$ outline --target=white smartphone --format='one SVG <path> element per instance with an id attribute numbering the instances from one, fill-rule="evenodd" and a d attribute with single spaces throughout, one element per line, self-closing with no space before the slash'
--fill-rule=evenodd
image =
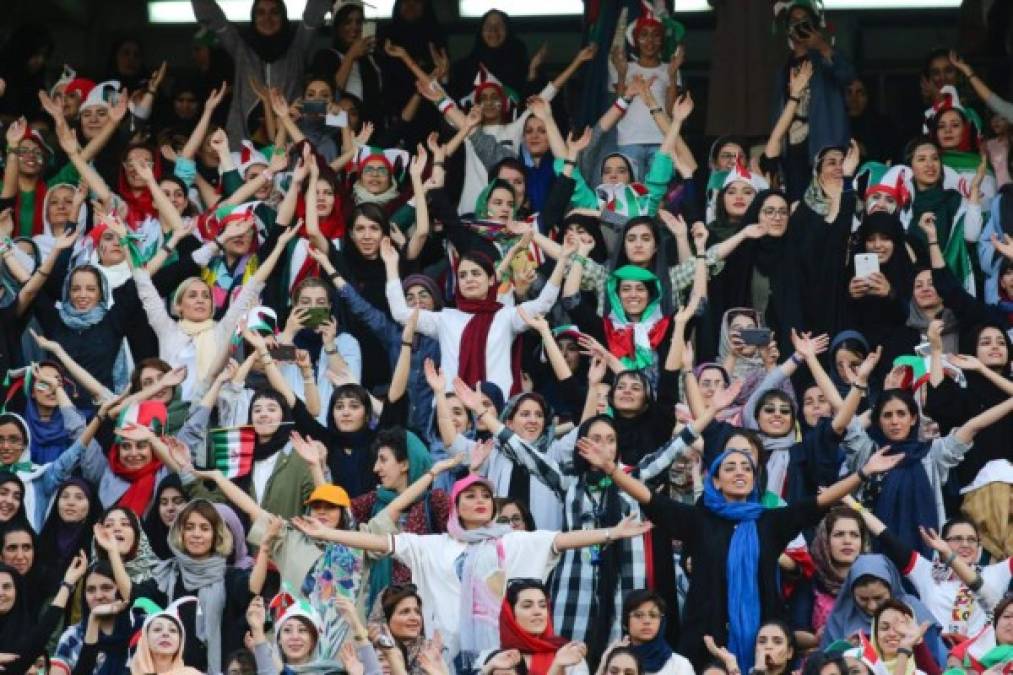
<path id="1" fill-rule="evenodd" d="M 866 278 L 870 276 L 874 273 L 878 273 L 880 269 L 877 255 L 873 253 L 860 253 L 855 255 L 854 261 L 855 263 L 855 276 L 859 278 Z"/>
<path id="2" fill-rule="evenodd" d="M 377 23 L 374 21 L 364 21 L 362 28 L 362 38 L 374 38 L 376 35 L 377 27 Z"/>
<path id="3" fill-rule="evenodd" d="M 348 126 L 348 118 L 347 111 L 342 110 L 336 114 L 327 113 L 325 117 L 325 126 L 342 128 Z"/>

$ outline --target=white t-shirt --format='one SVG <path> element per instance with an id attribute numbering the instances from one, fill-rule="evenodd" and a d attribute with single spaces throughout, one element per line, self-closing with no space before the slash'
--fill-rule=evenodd
<path id="1" fill-rule="evenodd" d="M 956 633 L 971 636 L 977 634 L 990 620 L 992 610 L 1005 594 L 1013 575 L 1013 557 L 982 568 L 980 573 L 984 583 L 977 594 L 971 590 L 951 573 L 951 579 L 941 582 L 932 579 L 933 563 L 920 555 L 912 555 L 912 562 L 903 572 L 915 587 L 922 601 L 941 625 L 944 633 Z"/>
<path id="2" fill-rule="evenodd" d="M 618 145 L 643 144 L 660 144 L 663 139 L 663 134 L 642 99 L 638 95 L 631 103 L 624 116 L 617 125 Z M 636 75 L 641 75 L 650 82 L 650 89 L 658 104 L 664 106 L 670 81 L 666 64 L 662 63 L 655 67 L 646 68 L 631 60 L 628 65 L 627 83 Z M 614 90 L 618 79 L 618 75 L 610 62 L 609 67 L 609 78 L 610 88 Z M 645 166 L 641 171 L 647 171 Z"/>
<path id="3" fill-rule="evenodd" d="M 458 637 L 461 618 L 459 612 L 461 588 L 460 565 L 467 545 L 446 534 L 420 535 L 404 533 L 393 536 L 394 545 L 393 556 L 408 567 L 421 596 L 427 637 L 432 637 L 434 631 L 439 630 L 452 658 L 457 655 L 459 648 Z M 558 532 L 539 530 L 532 532 L 510 532 L 499 540 L 503 549 L 504 589 L 509 578 L 536 578 L 545 580 L 560 558 L 554 547 L 554 541 Z"/>

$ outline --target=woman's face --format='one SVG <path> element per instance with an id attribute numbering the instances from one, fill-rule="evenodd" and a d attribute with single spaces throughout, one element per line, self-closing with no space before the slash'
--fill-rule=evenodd
<path id="1" fill-rule="evenodd" d="M 73 273 L 70 281 L 69 296 L 71 303 L 76 310 L 83 312 L 90 310 L 100 303 L 102 295 L 102 287 L 97 275 L 93 270 L 80 270 Z"/>
<path id="2" fill-rule="evenodd" d="M 629 375 L 620 376 L 615 385 L 613 395 L 614 408 L 619 412 L 634 414 L 638 413 L 646 407 L 648 394 L 643 383 L 639 378 Z"/>
<path id="3" fill-rule="evenodd" d="M 867 196 L 865 209 L 867 213 L 885 212 L 891 214 L 896 212 L 898 205 L 896 198 L 892 195 L 883 191 L 877 191 Z"/>
<path id="4" fill-rule="evenodd" d="M 536 158 L 544 156 L 549 149 L 547 133 L 545 123 L 541 120 L 531 115 L 525 122 L 523 140 L 531 155 Z"/>
<path id="5" fill-rule="evenodd" d="M 956 523 L 948 529 L 945 539 L 953 551 L 957 553 L 964 562 L 972 566 L 978 563 L 980 555 L 980 540 L 977 532 L 974 527 L 966 523 Z"/>
<path id="6" fill-rule="evenodd" d="M 999 284 L 1001 289 L 1005 295 L 1005 298 L 1013 298 L 1013 267 L 1010 267 L 1003 272 L 1000 278 Z"/>
<path id="7" fill-rule="evenodd" d="M 399 15 L 402 21 L 410 23 L 418 20 L 422 18 L 425 7 L 423 0 L 403 0 L 400 5 L 399 10 Z"/>
<path id="8" fill-rule="evenodd" d="M 157 368 L 148 366 L 143 368 L 140 375 L 139 382 L 142 389 L 155 385 L 163 376 L 164 372 Z M 168 404 L 172 399 L 174 395 L 174 387 L 164 387 L 156 392 L 149 400 L 153 400 Z"/>
<path id="9" fill-rule="evenodd" d="M 540 589 L 530 588 L 522 590 L 518 595 L 516 603 L 513 608 L 516 620 L 520 628 L 528 634 L 539 635 L 547 629 L 549 612 L 548 607 L 548 601 L 544 592 Z"/>
<path id="10" fill-rule="evenodd" d="M 714 485 L 724 496 L 728 501 L 745 501 L 753 491 L 755 478 L 752 464 L 749 457 L 741 452 L 731 452 L 718 467 L 717 475 L 713 477 Z M 729 442 L 734 442 L 738 439 L 734 438 Z M 741 450 L 747 450 L 743 446 Z"/>
<path id="11" fill-rule="evenodd" d="M 272 435 L 276 432 L 284 418 L 284 412 L 279 402 L 271 398 L 264 397 L 256 400 L 253 404 L 251 409 L 250 418 L 253 424 L 255 432 L 258 436 L 266 438 Z"/>
<path id="12" fill-rule="evenodd" d="M 295 302 L 296 306 L 300 308 L 323 308 L 330 309 L 331 305 L 329 296 L 325 288 L 318 286 L 305 286 L 299 293 L 299 295 Z"/>
<path id="13" fill-rule="evenodd" d="M 496 188 L 491 191 L 489 197 L 487 204 L 488 217 L 493 220 L 504 222 L 507 221 L 514 215 L 516 204 L 514 196 L 510 191 L 502 188 Z"/>
<path id="14" fill-rule="evenodd" d="M 138 166 L 146 166 L 150 168 L 154 166 L 154 158 L 149 150 L 142 148 L 133 148 L 128 153 L 125 159 L 124 164 L 127 182 L 130 187 L 136 190 L 144 190 L 146 186 L 144 181 L 137 169 Z"/>
<path id="15" fill-rule="evenodd" d="M 457 502 L 457 508 L 460 520 L 465 527 L 480 527 L 486 525 L 492 520 L 494 513 L 494 507 L 493 496 L 488 487 L 482 484 L 473 484 L 459 494 Z"/>
<path id="16" fill-rule="evenodd" d="M 755 650 L 755 660 L 757 664 L 763 664 L 767 672 L 774 670 L 783 670 L 788 664 L 793 656 L 793 651 L 788 638 L 780 626 L 773 624 L 768 624 L 761 627 L 756 637 Z"/>
<path id="17" fill-rule="evenodd" d="M 966 125 L 962 116 L 956 110 L 949 110 L 942 113 L 939 118 L 936 130 L 936 140 L 943 150 L 953 150 L 959 147 L 965 133 Z"/>
<path id="18" fill-rule="evenodd" d="M 1006 606 L 996 621 L 995 628 L 997 643 L 1002 645 L 1013 644 L 1013 604 Z M 0 612 L 3 609 L 2 590 L 0 590 Z M 0 582 L 2 582 L 2 576 L 0 576 Z"/>
<path id="19" fill-rule="evenodd" d="M 98 246 L 98 256 L 100 264 L 104 266 L 114 266 L 124 262 L 126 254 L 125 250 L 118 234 L 110 229 L 108 229 L 101 235 Z"/>
<path id="20" fill-rule="evenodd" d="M 406 487 L 409 470 L 409 464 L 407 460 L 398 461 L 392 449 L 388 447 L 380 447 L 377 452 L 377 457 L 373 467 L 373 471 L 379 479 L 383 487 L 390 490 Z"/>
<path id="21" fill-rule="evenodd" d="M 335 401 L 333 412 L 335 423 L 339 431 L 346 433 L 350 433 L 358 431 L 364 428 L 367 422 L 366 417 L 366 409 L 362 402 L 357 397 L 341 397 Z"/>
<path id="22" fill-rule="evenodd" d="M 656 602 L 648 601 L 635 608 L 629 615 L 628 626 L 630 640 L 632 644 L 637 645 L 649 642 L 657 636 L 660 630 L 663 615 Z"/>
<path id="23" fill-rule="evenodd" d="M 174 621 L 166 617 L 159 617 L 152 620 L 148 627 L 146 635 L 152 655 L 173 657 L 179 652 L 181 644 L 181 634 L 179 625 Z"/>
<path id="24" fill-rule="evenodd" d="M 48 384 L 40 380 L 36 381 L 32 389 L 32 396 L 38 405 L 48 408 L 52 408 L 58 405 L 57 391 Z M 63 387 L 63 378 L 59 371 L 54 367 L 47 365 L 42 365 L 39 370 L 48 377 L 56 380 L 58 386 Z"/>
<path id="25" fill-rule="evenodd" d="M 526 193 L 526 177 L 523 172 L 511 166 L 505 165 L 501 166 L 495 178 L 505 181 L 511 186 L 513 193 L 514 204 L 523 204 Z"/>
<path id="26" fill-rule="evenodd" d="M 2 557 L 2 562 L 12 567 L 23 576 L 27 575 L 33 566 L 35 551 L 32 539 L 29 533 L 22 531 L 8 532 L 3 538 Z"/>
<path id="27" fill-rule="evenodd" d="M 170 201 L 177 214 L 182 215 L 187 206 L 188 201 L 187 194 L 179 184 L 172 180 L 162 180 L 159 185 L 162 192 Z"/>
<path id="28" fill-rule="evenodd" d="M 316 635 L 303 621 L 294 618 L 288 620 L 282 625 L 278 639 L 281 650 L 287 662 L 293 664 L 299 664 L 308 661 L 316 645 Z"/>
<path id="29" fill-rule="evenodd" d="M 52 226 L 58 228 L 68 223 L 72 217 L 74 190 L 67 186 L 60 186 L 49 191 L 48 195 L 46 216 Z"/>
<path id="30" fill-rule="evenodd" d="M 343 510 L 341 506 L 328 502 L 317 500 L 309 504 L 310 517 L 325 527 L 337 529 L 342 522 Z"/>
<path id="31" fill-rule="evenodd" d="M 123 76 L 134 76 L 140 72 L 142 64 L 141 47 L 137 42 L 131 41 L 125 41 L 118 49 L 115 56 L 117 72 Z"/>
<path id="32" fill-rule="evenodd" d="M 981 330 L 978 337 L 976 348 L 976 356 L 987 368 L 1005 368 L 1009 360 L 1008 348 L 1003 335 L 999 329 L 992 327 L 988 327 Z"/>
<path id="33" fill-rule="evenodd" d="M 516 504 L 508 503 L 502 507 L 497 517 L 497 522 L 504 524 L 509 524 L 512 530 L 517 531 L 526 531 L 524 515 Z"/>
<path id="34" fill-rule="evenodd" d="M 724 207 L 727 214 L 731 217 L 736 219 L 744 216 L 756 194 L 756 189 L 750 184 L 743 181 L 736 181 L 729 185 L 724 192 Z"/>
<path id="35" fill-rule="evenodd" d="M 768 397 L 757 412 L 757 421 L 760 431 L 768 437 L 779 438 L 788 435 L 793 430 L 794 416 L 792 406 L 789 402 L 775 397 Z"/>
<path id="36" fill-rule="evenodd" d="M 282 29 L 284 16 L 284 7 L 282 3 L 277 0 L 261 0 L 255 4 L 253 15 L 253 21 L 256 32 L 266 37 L 270 37 L 275 35 Z"/>
<path id="37" fill-rule="evenodd" d="M 435 299 L 429 289 L 424 285 L 419 284 L 408 287 L 405 292 L 405 299 L 407 304 L 410 309 L 418 309 L 430 311 L 435 310 Z"/>
<path id="38" fill-rule="evenodd" d="M 267 180 L 254 194 L 253 199 L 263 201 L 269 198 L 274 188 L 273 180 Z M 247 181 L 252 181 L 261 175 L 268 167 L 263 164 L 254 164 L 247 168 L 244 178 Z"/>
<path id="39" fill-rule="evenodd" d="M 561 338 L 557 338 L 557 344 L 569 368 L 575 372 L 580 368 L 581 356 L 581 349 L 578 343 L 570 337 L 565 337 Z"/>
<path id="40" fill-rule="evenodd" d="M 854 117 L 860 116 L 864 112 L 868 105 L 868 94 L 864 83 L 860 80 L 855 79 L 845 88 L 845 103 L 849 116 Z"/>
<path id="41" fill-rule="evenodd" d="M 916 275 L 913 287 L 914 302 L 919 309 L 925 311 L 938 309 L 943 303 L 934 286 L 930 270 L 922 270 Z"/>
<path id="42" fill-rule="evenodd" d="M 834 354 L 834 364 L 838 377 L 845 382 L 849 382 L 854 371 L 863 361 L 863 357 L 859 354 L 851 350 L 844 348 L 840 348 Z"/>
<path id="43" fill-rule="evenodd" d="M 121 555 L 127 555 L 134 546 L 137 535 L 132 525 L 130 518 L 122 511 L 118 509 L 107 514 L 102 523 L 106 533 L 110 535 L 116 543 Z"/>
<path id="44" fill-rule="evenodd" d="M 495 282 L 494 278 L 488 275 L 482 267 L 470 260 L 462 260 L 459 264 L 457 270 L 457 282 L 462 296 L 468 299 L 484 299 L 488 294 L 490 288 Z"/>
<path id="45" fill-rule="evenodd" d="M 745 163 L 746 156 L 743 148 L 735 143 L 726 143 L 719 148 L 716 160 L 715 170 L 720 171 L 730 171 L 740 162 Z"/>
<path id="46" fill-rule="evenodd" d="M 505 42 L 507 38 L 507 27 L 502 15 L 496 11 L 487 16 L 481 27 L 481 38 L 489 48 L 495 49 L 501 47 Z"/>
<path id="47" fill-rule="evenodd" d="M 657 243 L 653 232 L 647 224 L 638 224 L 628 229 L 624 238 L 624 248 L 628 261 L 632 264 L 643 267 L 647 267 L 657 251 Z"/>
<path id="48" fill-rule="evenodd" d="M 184 552 L 191 557 L 200 559 L 209 556 L 214 548 L 215 538 L 215 532 L 214 525 L 205 517 L 197 511 L 191 511 L 186 517 L 182 530 L 182 539 Z"/>
<path id="49" fill-rule="evenodd" d="M 862 552 L 862 531 L 857 519 L 840 517 L 835 521 L 829 534 L 829 546 L 831 561 L 836 565 L 842 567 L 849 567 Z"/>
<path id="50" fill-rule="evenodd" d="M 177 93 L 173 100 L 173 110 L 175 115 L 182 120 L 193 120 L 199 114 L 198 99 L 194 91 L 184 90 Z"/>
<path id="51" fill-rule="evenodd" d="M 601 447 L 607 452 L 610 459 L 614 459 L 617 454 L 617 435 L 613 426 L 603 421 L 596 421 L 588 427 L 587 438 Z"/>
<path id="52" fill-rule="evenodd" d="M 884 434 L 889 441 L 894 442 L 902 441 L 908 438 L 911 430 L 918 422 L 917 416 L 913 415 L 904 402 L 899 399 L 892 399 L 883 406 L 879 419 L 879 424 Z"/>
<path id="53" fill-rule="evenodd" d="M 388 624 L 391 634 L 394 638 L 402 641 L 416 639 L 421 635 L 423 624 L 421 609 L 418 599 L 413 596 L 408 596 L 399 601 L 392 613 Z"/>
<path id="54" fill-rule="evenodd" d="M 723 374 L 718 368 L 706 368 L 700 372 L 698 380 L 698 386 L 702 396 L 706 401 L 710 401 L 716 392 L 724 390 L 726 386 Z"/>
<path id="55" fill-rule="evenodd" d="M 168 528 L 172 526 L 179 512 L 186 503 L 186 499 L 182 493 L 175 487 L 168 487 L 161 492 L 158 503 L 158 515 L 163 525 Z"/>
<path id="56" fill-rule="evenodd" d="M 767 227 L 768 236 L 775 237 L 782 237 L 786 231 L 790 214 L 788 203 L 784 198 L 778 195 L 771 195 L 764 201 L 759 213 L 759 223 Z"/>
<path id="57" fill-rule="evenodd" d="M 882 580 L 874 580 L 870 582 L 853 588 L 853 599 L 856 605 L 868 616 L 873 616 L 878 608 L 891 597 L 890 589 Z"/>
<path id="58" fill-rule="evenodd" d="M 825 395 L 818 386 L 811 386 L 804 392 L 802 411 L 807 424 L 814 427 L 820 418 L 832 416 L 832 409 Z"/>
<path id="59" fill-rule="evenodd" d="M 893 239 L 883 233 L 875 232 L 865 239 L 865 247 L 867 252 L 876 254 L 880 266 L 886 264 L 890 259 L 894 251 L 894 243 Z"/>
<path id="60" fill-rule="evenodd" d="M 646 284 L 640 281 L 626 280 L 622 280 L 618 285 L 617 291 L 622 307 L 628 318 L 633 319 L 638 319 L 645 311 L 650 301 L 650 294 Z"/>
<path id="61" fill-rule="evenodd" d="M 304 101 L 318 101 L 331 102 L 333 99 L 333 91 L 330 85 L 325 80 L 312 80 L 306 86 L 304 93 Z"/>
<path id="62" fill-rule="evenodd" d="M 16 589 L 14 584 L 14 580 L 11 574 L 7 572 L 0 572 L 0 615 L 5 615 L 11 611 L 16 601 Z"/>
<path id="63" fill-rule="evenodd" d="M 9 522 L 18 512 L 22 504 L 23 494 L 21 487 L 15 482 L 10 481 L 5 483 L 0 483 L 0 523 Z M 6 452 L 8 446 L 5 439 L 12 438 L 14 433 L 18 433 L 19 441 L 20 437 L 15 425 L 7 424 L 0 427 L 0 441 L 4 441 L 4 445 L 0 450 L 0 463 L 11 464 L 19 458 L 21 453 L 20 448 L 12 461 L 7 461 Z"/>
<path id="64" fill-rule="evenodd" d="M 661 26 L 652 23 L 641 28 L 636 35 L 637 50 L 640 57 L 656 58 L 660 55 L 663 44 L 663 30 Z"/>
<path id="65" fill-rule="evenodd" d="M 467 430 L 470 423 L 470 419 L 467 409 L 457 396 L 452 394 L 447 396 L 447 402 L 455 430 L 459 433 L 463 433 Z"/>
<path id="66" fill-rule="evenodd" d="M 35 140 L 26 138 L 19 141 L 17 146 L 18 162 L 18 166 L 20 174 L 27 177 L 35 177 L 42 173 L 45 163 L 45 154 L 41 146 Z"/>
<path id="67" fill-rule="evenodd" d="M 819 175 L 820 182 L 824 185 L 839 183 L 843 177 L 843 173 L 844 153 L 839 150 L 830 150 L 825 153 L 820 164 Z"/>
<path id="68" fill-rule="evenodd" d="M 87 517 L 90 503 L 88 497 L 82 488 L 76 485 L 70 485 L 62 490 L 57 501 L 57 508 L 60 519 L 67 523 L 82 523 Z"/>
<path id="69" fill-rule="evenodd" d="M 197 322 L 206 321 L 212 317 L 213 301 L 211 291 L 208 285 L 202 281 L 192 281 L 181 295 L 178 305 L 179 315 L 185 320 Z"/>
<path id="70" fill-rule="evenodd" d="M 476 105 L 478 105 L 481 111 L 483 124 L 495 124 L 500 122 L 503 116 L 505 103 L 502 95 L 497 88 L 489 86 L 482 89 L 479 93 L 476 99 Z"/>
<path id="71" fill-rule="evenodd" d="M 114 580 L 96 572 L 91 572 L 85 578 L 84 595 L 86 604 L 90 610 L 101 605 L 109 604 L 115 601 L 117 597 L 117 588 Z"/>
<path id="72" fill-rule="evenodd" d="M 325 181 L 318 181 L 316 185 L 315 200 L 317 215 L 320 217 L 326 217 L 330 215 L 333 210 L 335 203 L 335 196 L 333 188 L 329 182 Z"/>
<path id="73" fill-rule="evenodd" d="M 379 256 L 380 243 L 384 235 L 383 229 L 379 223 L 359 214 L 352 225 L 351 239 L 362 257 L 368 260 L 376 260 Z"/>
<path id="74" fill-rule="evenodd" d="M 602 168 L 602 182 L 607 185 L 628 185 L 632 180 L 627 162 L 621 157 L 613 156 L 606 159 Z"/>
<path id="75" fill-rule="evenodd" d="M 11 421 L 4 425 L 0 425 L 0 464 L 12 464 L 19 459 L 24 451 L 24 436 L 20 427 Z M 12 481 L 0 484 L 0 520 L 8 520 L 4 516 L 4 494 L 11 500 L 16 494 L 19 505 L 21 501 L 21 490 L 17 483 Z"/>
<path id="76" fill-rule="evenodd" d="M 545 428 L 545 417 L 543 409 L 535 400 L 525 399 L 516 409 L 513 416 L 507 423 L 508 427 L 526 441 L 531 442 L 536 441 L 542 434 Z"/>
<path id="77" fill-rule="evenodd" d="M 876 626 L 877 630 L 876 640 L 884 659 L 889 660 L 895 658 L 898 649 L 901 645 L 901 641 L 911 622 L 910 616 L 892 608 L 888 608 L 880 615 Z"/>
<path id="78" fill-rule="evenodd" d="M 919 188 L 928 188 L 938 183 L 942 170 L 938 150 L 932 144 L 924 144 L 916 147 L 912 156 L 911 165 L 913 180 Z"/>
<path id="79" fill-rule="evenodd" d="M 629 654 L 622 653 L 609 658 L 606 671 L 607 675 L 639 675 L 640 673 L 636 660 Z"/>
<path id="80" fill-rule="evenodd" d="M 110 119 L 108 107 L 100 105 L 93 105 L 82 109 L 80 113 L 80 121 L 83 135 L 86 140 L 90 140 L 99 134 L 106 126 Z"/>
<path id="81" fill-rule="evenodd" d="M 118 444 L 120 460 L 126 469 L 131 470 L 135 470 L 140 469 L 148 465 L 153 460 L 153 454 L 149 441 L 135 441 L 125 438 L 120 440 Z"/>
<path id="82" fill-rule="evenodd" d="M 378 158 L 368 160 L 363 166 L 361 173 L 361 181 L 366 190 L 372 194 L 381 194 L 386 191 L 391 187 L 391 176 L 389 168 L 384 161 Z"/>
<path id="83" fill-rule="evenodd" d="M 338 27 L 338 38 L 340 43 L 347 47 L 362 37 L 364 20 L 364 15 L 361 9 L 356 8 L 349 11 Z"/>
<path id="84" fill-rule="evenodd" d="M 729 327 L 731 332 L 736 334 L 740 333 L 743 329 L 751 329 L 757 327 L 755 318 L 747 314 L 737 314 L 730 320 Z M 750 358 L 756 354 L 758 348 L 755 346 L 742 344 L 742 346 L 735 348 L 735 352 L 738 356 Z"/>

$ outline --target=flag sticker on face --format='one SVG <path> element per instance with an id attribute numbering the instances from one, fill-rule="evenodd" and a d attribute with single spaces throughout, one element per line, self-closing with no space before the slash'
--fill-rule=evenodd
<path id="1" fill-rule="evenodd" d="M 241 478 L 249 474 L 252 468 L 256 435 L 252 425 L 238 427 L 214 429 L 209 432 L 207 454 L 203 465 L 209 469 L 218 469 L 229 479 Z"/>

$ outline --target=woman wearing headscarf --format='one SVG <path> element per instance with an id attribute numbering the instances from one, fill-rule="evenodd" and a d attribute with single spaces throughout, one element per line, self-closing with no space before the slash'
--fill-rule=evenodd
<path id="1" fill-rule="evenodd" d="M 0 584 L 8 601 L 0 611 L 0 641 L 6 653 L 13 653 L 16 657 L 13 661 L 4 664 L 4 672 L 16 675 L 23 675 L 33 666 L 37 657 L 43 654 L 47 642 L 59 624 L 71 595 L 71 591 L 87 571 L 87 558 L 83 552 L 79 552 L 64 574 L 59 588 L 41 617 L 35 616 L 25 602 L 27 590 L 21 577 L 15 569 L 0 562 Z"/>
<path id="2" fill-rule="evenodd" d="M 104 655 L 103 663 L 90 669 L 82 662 L 82 669 L 85 675 L 121 675 L 128 665 L 128 647 L 133 633 L 130 612 L 114 612 L 122 601 L 119 597 L 112 569 L 107 561 L 97 560 L 90 565 L 84 577 L 84 592 L 80 594 L 80 605 L 73 610 L 80 618 L 78 622 L 68 626 L 61 635 L 53 652 L 53 658 L 65 664 L 73 671 L 81 660 L 87 661 L 91 650 L 88 646 L 89 629 L 93 636 L 93 648 Z"/>
<path id="3" fill-rule="evenodd" d="M 624 636 L 621 640 L 613 642 L 602 654 L 599 672 L 614 673 L 608 666 L 613 656 L 626 653 L 627 657 L 633 656 L 640 667 L 635 675 L 688 675 L 693 672 L 693 666 L 685 657 L 673 651 L 667 638 L 669 633 L 667 604 L 662 593 L 652 589 L 638 589 L 627 594 L 623 599 L 621 621 L 621 626 Z"/>
<path id="4" fill-rule="evenodd" d="M 241 644 L 245 630 L 245 611 L 252 594 L 249 583 L 250 571 L 228 566 L 227 559 L 234 547 L 231 533 L 212 503 L 200 498 L 191 502 L 181 511 L 169 532 L 169 547 L 174 556 L 159 563 L 152 573 L 152 578 L 133 588 L 133 583 L 119 589 L 123 597 L 146 597 L 162 606 L 186 595 L 196 595 L 199 601 L 201 612 L 195 607 L 183 607 L 180 619 L 194 639 L 183 650 L 183 658 L 202 671 L 221 672 L 222 658 Z M 120 556 L 110 556 L 110 561 L 116 575 L 127 574 Z M 99 540 L 100 545 L 107 549 L 111 542 Z"/>
<path id="5" fill-rule="evenodd" d="M 141 628 L 138 642 L 130 666 L 130 675 L 199 675 L 205 670 L 184 665 L 188 647 L 198 641 L 196 635 L 187 629 L 193 627 L 192 623 L 188 625 L 183 618 L 186 614 L 196 612 L 188 605 L 200 602 L 197 598 L 189 597 L 173 603 L 165 611 L 158 611 L 147 616 Z M 190 638 L 189 644 L 187 640 L 188 633 Z"/>
<path id="6" fill-rule="evenodd" d="M 709 468 L 702 504 L 686 505 L 652 490 L 626 472 L 605 454 L 587 446 L 581 448 L 581 455 L 640 503 L 644 513 L 671 538 L 683 541 L 683 555 L 692 557 L 694 574 L 688 590 L 684 620 L 681 625 L 678 651 L 700 667 L 704 663 L 703 636 L 708 635 L 727 645 L 743 668 L 751 669 L 754 656 L 754 639 L 763 619 L 782 614 L 783 603 L 778 576 L 778 559 L 787 544 L 806 526 L 814 525 L 825 509 L 862 484 L 860 475 L 869 476 L 889 471 L 898 461 L 880 452 L 870 457 L 861 474 L 852 474 L 828 487 L 820 494 L 778 509 L 767 509 L 761 504 L 756 457 L 761 456 L 762 445 L 750 432 L 739 432 L 729 438 Z"/>
<path id="7" fill-rule="evenodd" d="M 412 431 L 396 428 L 380 430 L 372 444 L 372 449 L 375 460 L 373 472 L 380 480 L 376 489 L 352 499 L 351 512 L 357 522 L 364 523 L 380 513 L 400 494 L 432 468 L 433 464 L 428 449 Z M 444 531 L 446 519 L 450 513 L 447 494 L 442 490 L 429 490 L 403 512 L 398 524 L 399 531 L 420 534 L 438 533 Z M 381 591 L 392 583 L 407 583 L 411 578 L 409 569 L 386 558 L 375 562 L 370 574 L 370 592 L 366 607 L 371 607 Z"/>
<path id="8" fill-rule="evenodd" d="M 493 484 L 478 476 L 472 475 L 456 482 L 451 494 L 451 509 L 446 533 L 425 535 L 404 533 L 391 536 L 330 529 L 302 519 L 293 523 L 309 536 L 395 557 L 408 565 L 424 602 L 427 636 L 439 630 L 459 670 L 477 667 L 482 652 L 499 645 L 499 617 L 502 598 L 508 581 L 513 578 L 545 578 L 555 565 L 559 554 L 569 549 L 602 545 L 643 534 L 649 528 L 626 517 L 613 528 L 564 532 L 542 531 L 522 532 L 494 523 Z"/>
<path id="9" fill-rule="evenodd" d="M 321 26 L 325 15 L 331 4 L 328 0 L 310 0 L 306 5 L 301 21 L 295 27 L 289 22 L 284 0 L 256 0 L 251 6 L 251 25 L 244 30 L 229 22 L 216 0 L 191 0 L 195 16 L 201 24 L 215 33 L 220 44 L 235 62 L 235 74 L 232 84 L 232 99 L 227 126 L 229 138 L 236 144 L 252 135 L 248 120 L 260 100 L 249 81 L 250 73 L 269 87 L 280 87 L 287 98 L 295 99 L 307 61 L 307 54 L 315 29 Z"/>
<path id="10" fill-rule="evenodd" d="M 509 16 L 501 10 L 491 9 L 482 16 L 479 22 L 479 30 L 470 54 L 452 64 L 450 91 L 456 99 L 463 98 L 473 87 L 481 66 L 496 76 L 504 84 L 519 93 L 525 93 L 528 73 L 528 57 L 526 47 L 513 31 Z"/>
<path id="11" fill-rule="evenodd" d="M 169 531 L 179 511 L 187 501 L 180 477 L 177 473 L 170 473 L 159 482 L 152 501 L 153 506 L 142 521 L 143 530 L 155 554 L 162 560 L 168 559 L 171 555 L 167 540 Z"/>
<path id="12" fill-rule="evenodd" d="M 24 501 L 25 493 L 25 484 L 17 474 L 7 470 L 0 470 L 0 529 L 8 523 L 22 521 L 28 522 Z"/>

